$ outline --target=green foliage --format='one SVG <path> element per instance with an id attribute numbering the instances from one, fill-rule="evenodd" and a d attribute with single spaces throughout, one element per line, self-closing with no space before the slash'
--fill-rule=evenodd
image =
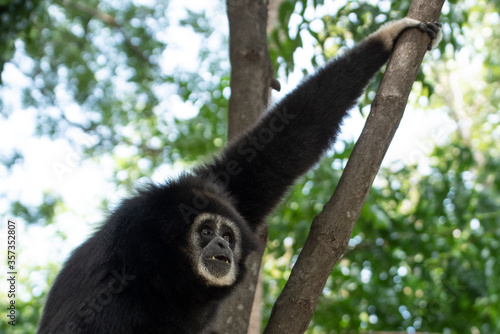
<path id="1" fill-rule="evenodd" d="M 15 49 L 14 41 L 19 35 L 27 38 L 33 34 L 35 29 L 31 22 L 40 20 L 43 15 L 40 9 L 43 0 L 0 0 L 0 74 L 3 70 L 4 64 L 13 56 Z M 2 82 L 1 75 L 0 77 L 0 85 Z"/>
<path id="2" fill-rule="evenodd" d="M 486 187 L 484 181 L 491 180 L 500 166 L 500 158 L 489 158 L 481 170 L 476 170 L 471 150 L 457 140 L 448 146 L 436 148 L 432 155 L 435 162 L 429 175 L 422 176 L 412 165 L 396 171 L 383 169 L 378 177 L 383 185 L 372 189 L 355 229 L 348 251 L 334 269 L 324 289 L 323 294 L 308 332 L 313 333 L 358 329 L 369 330 L 405 330 L 413 328 L 419 331 L 459 333 L 467 332 L 496 333 L 500 328 L 498 313 L 500 286 L 496 279 L 500 273 L 500 244 L 498 240 L 500 221 L 500 200 L 498 185 Z M 304 242 L 311 220 L 320 210 L 339 177 L 339 171 L 332 173 L 331 165 L 342 166 L 342 156 L 335 155 L 326 160 L 295 187 L 285 206 L 270 219 L 269 242 L 265 263 L 265 298 L 267 315 L 290 273 L 290 267 Z M 286 237 L 292 238 L 285 247 L 280 241 Z M 349 154 L 352 148 L 348 148 L 342 154 Z M 312 199 L 304 202 L 304 197 Z"/>
<path id="3" fill-rule="evenodd" d="M 43 224 L 47 224 L 51 223 L 54 218 L 56 214 L 56 210 L 57 206 L 61 204 L 61 198 L 50 193 L 44 193 L 43 200 L 42 204 L 37 207 L 28 206 L 19 201 L 12 202 L 12 214 L 17 217 L 21 218 L 25 221 L 30 222 L 37 222 Z"/>

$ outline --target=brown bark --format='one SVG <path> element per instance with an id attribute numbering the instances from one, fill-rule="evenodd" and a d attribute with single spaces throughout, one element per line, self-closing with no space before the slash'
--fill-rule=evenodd
<path id="1" fill-rule="evenodd" d="M 231 96 L 229 100 L 228 123 L 228 141 L 232 140 L 255 124 L 267 106 L 273 73 L 268 50 L 266 29 L 267 21 L 267 1 L 243 0 L 227 0 L 227 12 L 229 23 L 229 51 L 231 66 Z M 246 261 L 247 274 L 242 282 L 236 287 L 234 292 L 221 305 L 214 329 L 216 333 L 224 334 L 247 333 L 255 294 L 257 289 L 261 261 L 267 238 L 267 229 L 263 227 L 261 249 L 249 255 Z M 253 325 L 253 331 L 260 331 L 260 317 L 256 316 L 260 309 L 254 311 Z"/>
<path id="2" fill-rule="evenodd" d="M 240 134 L 244 132 L 256 122 L 267 106 L 272 76 L 272 71 L 267 44 L 266 28 L 267 24 L 267 1 L 241 0 L 227 0 L 227 10 L 229 22 L 229 43 L 231 68 L 231 95 L 229 102 L 228 139 L 232 140 Z"/>
<path id="3" fill-rule="evenodd" d="M 334 265 L 345 251 L 353 229 L 384 156 L 402 117 L 410 91 L 429 43 L 429 37 L 416 30 L 409 30 L 402 35 L 395 48 L 362 133 L 353 151 L 335 192 L 320 214 L 314 218 L 309 235 L 284 289 L 274 306 L 265 334 L 278 333 L 294 334 L 304 333 L 311 319 L 327 279 Z M 408 16 L 425 22 L 438 20 L 444 0 L 413 0 Z"/>
<path id="4" fill-rule="evenodd" d="M 263 302 L 262 295 L 263 289 L 262 284 L 262 265 L 259 270 L 258 279 L 257 279 L 255 292 L 253 304 L 250 316 L 248 330 L 247 334 L 258 334 L 262 333 L 262 310 Z M 268 36 L 272 29 L 276 27 L 278 21 L 279 9 L 280 5 L 286 0 L 268 0 L 268 10 L 267 25 L 266 30 Z M 280 90 L 280 84 L 276 79 L 272 79 L 270 87 L 278 91 Z M 259 252 L 257 255 L 262 257 L 263 252 Z M 272 91 L 269 88 L 269 98 Z M 261 259 L 258 260 L 261 262 Z"/>

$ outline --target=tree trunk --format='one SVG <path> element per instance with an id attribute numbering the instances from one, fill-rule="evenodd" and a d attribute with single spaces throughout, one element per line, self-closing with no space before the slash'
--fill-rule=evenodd
<path id="1" fill-rule="evenodd" d="M 413 29 L 404 33 L 399 40 L 387 68 L 363 131 L 353 151 L 337 187 L 333 195 L 320 214 L 314 218 L 309 235 L 284 289 L 274 306 L 270 319 L 264 333 L 269 334 L 274 333 L 294 334 L 304 333 L 310 322 L 327 279 L 334 265 L 346 250 L 351 234 L 382 161 L 402 117 L 410 91 L 429 43 L 429 36 Z M 413 0 L 408 16 L 425 22 L 438 20 L 444 0 Z"/>
<path id="2" fill-rule="evenodd" d="M 230 141 L 253 126 L 266 108 L 268 103 L 271 82 L 273 73 L 268 50 L 266 29 L 267 23 L 267 1 L 241 0 L 227 0 L 227 10 L 229 22 L 229 44 L 231 68 L 231 96 L 229 101 L 228 137 Z"/>
<path id="3" fill-rule="evenodd" d="M 267 21 L 267 1 L 243 0 L 226 0 L 229 25 L 229 51 L 231 66 L 231 95 L 229 100 L 228 123 L 228 141 L 232 140 L 255 124 L 267 107 L 273 74 L 268 50 L 266 29 Z M 250 254 L 246 261 L 247 275 L 234 291 L 221 305 L 214 329 L 217 334 L 232 334 L 247 333 L 255 293 L 261 291 L 257 288 L 261 261 L 267 239 L 267 227 L 260 231 L 262 244 L 259 250 Z M 254 311 L 254 331 L 260 332 L 260 317 L 256 316 L 261 309 Z"/>

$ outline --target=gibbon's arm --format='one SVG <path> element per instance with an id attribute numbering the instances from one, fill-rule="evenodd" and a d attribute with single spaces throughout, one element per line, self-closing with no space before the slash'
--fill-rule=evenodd
<path id="1" fill-rule="evenodd" d="M 406 18 L 385 25 L 346 53 L 335 59 L 312 75 L 262 117 L 259 123 L 252 129 L 228 146 L 212 164 L 200 168 L 195 172 L 200 175 L 210 174 L 223 184 L 235 199 L 237 208 L 253 227 L 261 223 L 265 217 L 278 203 L 284 193 L 295 180 L 313 166 L 336 138 L 340 125 L 348 110 L 353 107 L 369 81 L 388 59 L 398 36 L 407 28 L 416 27 L 426 32 L 434 39 L 439 32 L 440 25 L 436 23 L 424 24 L 415 20 Z"/>

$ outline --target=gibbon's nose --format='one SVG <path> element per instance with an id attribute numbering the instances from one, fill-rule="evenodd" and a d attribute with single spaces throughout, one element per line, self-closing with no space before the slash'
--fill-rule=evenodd
<path id="1" fill-rule="evenodd" d="M 227 241 L 221 238 L 218 238 L 217 243 L 221 248 L 227 248 L 228 246 L 228 245 Z"/>

